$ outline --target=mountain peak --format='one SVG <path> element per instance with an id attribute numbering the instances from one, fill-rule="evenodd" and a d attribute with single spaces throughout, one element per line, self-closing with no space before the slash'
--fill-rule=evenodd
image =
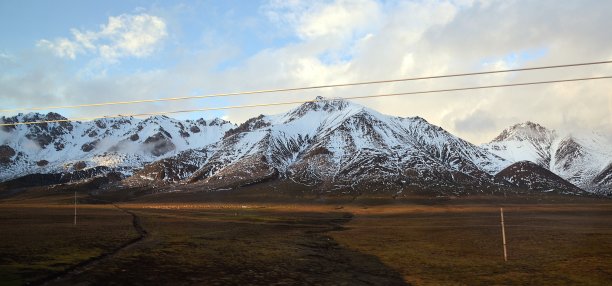
<path id="1" fill-rule="evenodd" d="M 520 141 L 529 140 L 534 140 L 539 141 L 543 139 L 549 138 L 553 135 L 554 131 L 546 128 L 539 124 L 529 121 L 524 122 L 516 124 L 504 130 L 496 137 L 491 142 L 500 142 L 510 140 Z"/>
<path id="2" fill-rule="evenodd" d="M 165 121 L 169 120 L 171 121 L 176 120 L 165 115 L 153 115 L 148 117 L 143 121 L 148 122 Z"/>
<path id="3" fill-rule="evenodd" d="M 321 96 L 317 96 L 310 106 L 311 107 L 312 107 L 316 110 L 333 111 L 337 110 L 341 110 L 352 104 L 346 100 L 342 98 L 337 97 L 333 98 L 328 98 Z M 309 103 L 304 103 L 307 104 Z"/>
<path id="4" fill-rule="evenodd" d="M 301 118 L 306 114 L 312 111 L 319 112 L 319 111 L 330 112 L 341 111 L 346 109 L 351 106 L 360 106 L 341 98 L 326 98 L 321 96 L 317 96 L 314 100 L 304 103 L 299 106 L 286 114 L 287 118 L 291 121 L 297 118 Z"/>

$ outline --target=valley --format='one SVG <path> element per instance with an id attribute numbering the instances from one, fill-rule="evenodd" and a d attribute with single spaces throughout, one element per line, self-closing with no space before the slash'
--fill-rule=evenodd
<path id="1" fill-rule="evenodd" d="M 305 284 L 348 285 L 471 285 L 516 284 L 526 285 L 557 284 L 603 285 L 612 278 L 612 266 L 609 262 L 612 255 L 612 201 L 557 195 L 494 196 L 439 197 L 415 195 L 396 200 L 386 196 L 297 196 L 295 192 L 287 191 L 264 198 L 262 192 L 275 194 L 263 184 L 230 191 L 157 193 L 133 197 L 126 201 L 118 197 L 104 197 L 83 193 L 78 195 L 77 226 L 73 225 L 72 190 L 32 188 L 0 201 L 0 215 L 5 223 L 0 226 L 4 238 L 0 243 L 0 277 L 3 285 L 40 285 L 179 284 L 227 285 L 232 284 L 277 285 Z M 498 207 L 504 207 L 509 257 L 507 262 L 503 261 Z M 146 235 L 141 241 L 131 216 L 122 210 L 134 213 Z M 108 199 L 115 200 L 116 208 Z"/>

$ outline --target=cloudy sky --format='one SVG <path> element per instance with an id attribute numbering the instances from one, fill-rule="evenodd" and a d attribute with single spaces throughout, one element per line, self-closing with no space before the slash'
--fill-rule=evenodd
<path id="1" fill-rule="evenodd" d="M 612 16 L 612 1 L 593 0 L 477 1 L 376 1 L 372 0 L 300 1 L 88 1 L 74 0 L 37 1 L 0 1 L 0 95 L 2 109 L 167 97 L 376 80 L 607 60 L 612 59 Z M 551 85 L 418 95 L 362 100 L 356 101 L 384 113 L 400 116 L 420 116 L 474 143 L 486 142 L 509 125 L 530 120 L 551 128 L 574 131 L 592 129 L 612 135 L 612 79 Z M 53 110 L 70 117 L 124 114 L 308 99 L 321 95 L 329 97 L 353 96 L 545 80 L 612 75 L 612 64 L 597 66 L 472 77 L 284 93 L 250 95 L 202 100 L 64 110 Z M 252 116 L 284 112 L 291 106 L 178 115 L 179 118 L 222 117 L 238 123 Z"/>

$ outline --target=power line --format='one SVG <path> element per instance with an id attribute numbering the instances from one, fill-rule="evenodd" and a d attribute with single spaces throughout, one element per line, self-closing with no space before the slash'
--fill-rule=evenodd
<path id="1" fill-rule="evenodd" d="M 312 102 L 316 102 L 318 100 L 303 100 L 301 101 L 293 101 L 266 103 L 259 104 L 241 105 L 218 107 L 170 111 L 166 111 L 146 113 L 142 113 L 126 114 L 110 116 L 90 117 L 67 119 L 25 122 L 7 123 L 2 123 L 0 126 L 8 126 L 34 124 L 53 123 L 76 121 L 89 121 L 98 119 L 111 118 L 130 117 L 149 116 L 171 114 L 208 111 L 236 109 L 285 105 L 289 105 Z M 556 80 L 519 83 L 481 86 L 457 88 L 423 91 L 407 92 L 383 94 L 359 96 L 345 97 L 339 99 L 361 99 L 407 95 L 423 94 L 472 90 L 509 87 L 534 85 L 558 83 L 583 81 L 605 79 L 612 79 L 612 76 L 602 76 L 600 77 L 577 78 L 573 79 Z"/>
<path id="2" fill-rule="evenodd" d="M 218 97 L 225 97 L 243 95 L 267 93 L 272 93 L 307 90 L 329 88 L 355 86 L 398 82 L 413 81 L 431 79 L 447 78 L 468 76 L 492 74 L 536 70 L 562 68 L 595 65 L 612 63 L 612 59 L 608 61 L 603 61 L 579 63 L 559 65 L 544 66 L 525 68 L 490 71 L 467 73 L 462 73 L 442 75 L 396 79 L 358 82 L 350 83 L 334 84 L 303 87 L 272 89 L 222 93 L 166 98 L 150 99 L 126 101 L 120 101 L 85 104 L 57 106 L 33 107 L 26 108 L 0 109 L 0 112 L 30 111 L 37 110 L 67 109 L 113 105 L 118 105 L 159 102 L 168 101 L 176 101 L 194 99 L 200 99 Z"/>

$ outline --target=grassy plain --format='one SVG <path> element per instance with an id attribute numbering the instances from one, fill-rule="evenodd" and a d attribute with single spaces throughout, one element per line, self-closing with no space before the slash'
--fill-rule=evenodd
<path id="1" fill-rule="evenodd" d="M 55 285 L 119 285 L 123 284 L 222 285 L 406 285 L 610 285 L 612 278 L 612 202 L 604 199 L 579 199 L 572 197 L 547 197 L 507 198 L 493 197 L 443 198 L 418 197 L 395 200 L 384 197 L 362 197 L 356 198 L 326 197 L 300 198 L 280 196 L 267 198 L 249 193 L 220 194 L 182 193 L 146 196 L 117 205 L 138 216 L 141 226 L 149 233 L 144 239 L 115 252 L 117 247 L 137 237 L 131 215 L 109 204 L 100 204 L 90 197 L 81 196 L 80 200 L 87 203 L 79 206 L 79 221 L 76 227 L 72 225 L 72 192 L 45 193 L 38 190 L 0 201 L 0 234 L 0 281 L 5 285 L 16 285 L 34 281 Z M 499 216 L 499 205 L 505 208 L 509 261 L 503 262 Z M 99 256 L 104 253 L 111 253 L 104 258 L 83 265 L 56 279 L 43 279 L 83 261 Z"/>
<path id="2" fill-rule="evenodd" d="M 138 236 L 132 226 L 132 217 L 110 205 L 79 205 L 77 225 L 74 225 L 74 213 L 73 206 L 67 203 L 74 199 L 68 194 L 53 194 L 44 200 L 39 197 L 0 203 L 0 285 L 18 285 L 35 282 L 53 275 L 81 262 L 93 258 L 118 247 L 125 242 Z"/>
<path id="3" fill-rule="evenodd" d="M 387 207 L 352 210 L 355 218 L 345 225 L 346 230 L 332 233 L 332 237 L 343 246 L 378 257 L 382 262 L 400 273 L 407 283 L 418 285 L 610 285 L 612 281 L 612 204 L 606 202 L 601 204 L 581 202 L 577 204 L 508 205 L 504 208 L 508 254 L 508 262 L 504 262 L 500 222 L 499 208 L 480 205 L 462 205 Z"/>

